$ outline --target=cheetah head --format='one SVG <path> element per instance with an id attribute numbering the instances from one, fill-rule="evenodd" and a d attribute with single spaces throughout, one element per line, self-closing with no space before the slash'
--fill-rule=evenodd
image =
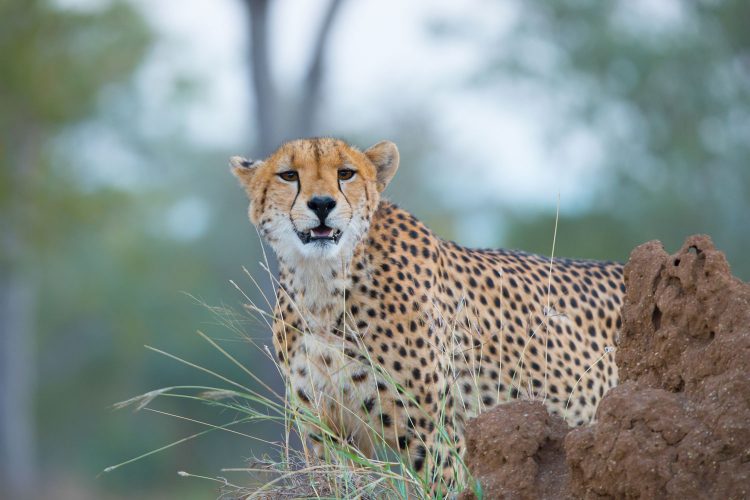
<path id="1" fill-rule="evenodd" d="M 332 260 L 350 257 L 357 245 L 365 236 L 369 228 L 371 218 L 380 200 L 380 195 L 395 173 L 399 164 L 399 154 L 395 144 L 387 141 L 380 142 L 363 152 L 340 140 L 329 138 L 299 139 L 286 143 L 264 160 L 254 161 L 239 157 L 230 158 L 231 169 L 246 191 L 250 200 L 249 218 L 276 253 L 280 260 L 290 263 L 301 260 Z"/>

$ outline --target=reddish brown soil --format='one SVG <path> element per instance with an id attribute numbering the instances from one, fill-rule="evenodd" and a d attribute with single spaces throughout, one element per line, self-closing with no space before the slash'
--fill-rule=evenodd
<path id="1" fill-rule="evenodd" d="M 616 355 L 622 384 L 608 392 L 597 409 L 596 424 L 568 431 L 560 418 L 549 416 L 541 403 L 515 402 L 498 408 L 472 421 L 467 428 L 467 464 L 481 484 L 486 498 L 700 498 L 741 499 L 750 497 L 750 285 L 732 277 L 726 259 L 706 236 L 690 236 L 678 253 L 669 256 L 658 242 L 650 242 L 635 248 L 625 269 L 627 291 L 623 312 L 623 329 Z"/>
<path id="2" fill-rule="evenodd" d="M 559 492 L 567 490 L 569 475 L 565 462 L 563 442 L 569 426 L 561 419 L 552 417 L 541 403 L 519 401 L 512 404 L 503 405 L 474 419 L 467 428 L 466 435 L 467 452 L 466 457 L 467 465 L 474 476 L 480 479 L 485 498 L 559 498 Z M 467 493 L 464 498 L 474 498 Z"/>

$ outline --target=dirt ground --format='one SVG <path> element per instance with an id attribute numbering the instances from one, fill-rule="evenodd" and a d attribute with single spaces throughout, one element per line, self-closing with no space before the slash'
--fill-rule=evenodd
<path id="1" fill-rule="evenodd" d="M 676 254 L 669 256 L 658 241 L 650 242 L 635 248 L 625 269 L 627 291 L 623 312 L 623 328 L 615 356 L 620 373 L 620 385 L 608 392 L 599 406 L 595 424 L 570 430 L 560 418 L 550 416 L 540 402 L 515 401 L 478 417 L 467 426 L 467 465 L 481 484 L 485 498 L 683 498 L 750 499 L 750 285 L 733 277 L 726 259 L 707 236 L 691 236 Z"/>

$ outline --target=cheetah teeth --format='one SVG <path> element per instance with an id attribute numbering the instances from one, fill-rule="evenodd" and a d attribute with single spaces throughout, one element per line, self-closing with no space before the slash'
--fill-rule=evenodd
<path id="1" fill-rule="evenodd" d="M 341 235 L 341 231 L 321 224 L 321 225 L 304 232 L 296 232 L 301 241 L 305 244 L 312 242 L 326 242 L 330 241 L 337 243 Z"/>

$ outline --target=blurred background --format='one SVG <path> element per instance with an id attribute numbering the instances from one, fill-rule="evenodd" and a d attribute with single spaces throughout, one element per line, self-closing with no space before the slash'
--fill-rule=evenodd
<path id="1" fill-rule="evenodd" d="M 559 202 L 556 256 L 625 260 L 635 245 L 658 238 L 673 252 L 690 233 L 709 233 L 742 279 L 750 279 L 750 3 L 744 0 L 550 0 L 543 2 L 471 0 L 275 0 L 0 0 L 0 498 L 214 498 L 217 484 L 176 475 L 179 470 L 214 477 L 268 451 L 256 441 L 216 431 L 105 474 L 105 468 L 204 430 L 198 423 L 151 412 L 113 411 L 111 404 L 155 388 L 214 382 L 208 375 L 143 348 L 146 343 L 250 384 L 250 380 L 195 333 L 205 331 L 265 379 L 276 382 L 279 376 L 247 339 L 226 327 L 206 304 L 241 310 L 244 299 L 230 279 L 255 300 L 262 300 L 243 270 L 243 265 L 267 287 L 259 238 L 246 220 L 246 199 L 227 169 L 229 155 L 265 156 L 284 140 L 304 136 L 336 135 L 364 148 L 384 138 L 398 143 L 403 163 L 387 195 L 422 219 L 441 236 L 471 246 L 503 246 L 550 254 Z M 220 424 L 233 417 L 188 401 L 154 402 L 154 409 Z M 242 322 L 244 333 L 262 345 L 271 343 L 263 322 Z M 247 426 L 242 430 L 270 440 L 279 439 L 279 429 Z"/>

